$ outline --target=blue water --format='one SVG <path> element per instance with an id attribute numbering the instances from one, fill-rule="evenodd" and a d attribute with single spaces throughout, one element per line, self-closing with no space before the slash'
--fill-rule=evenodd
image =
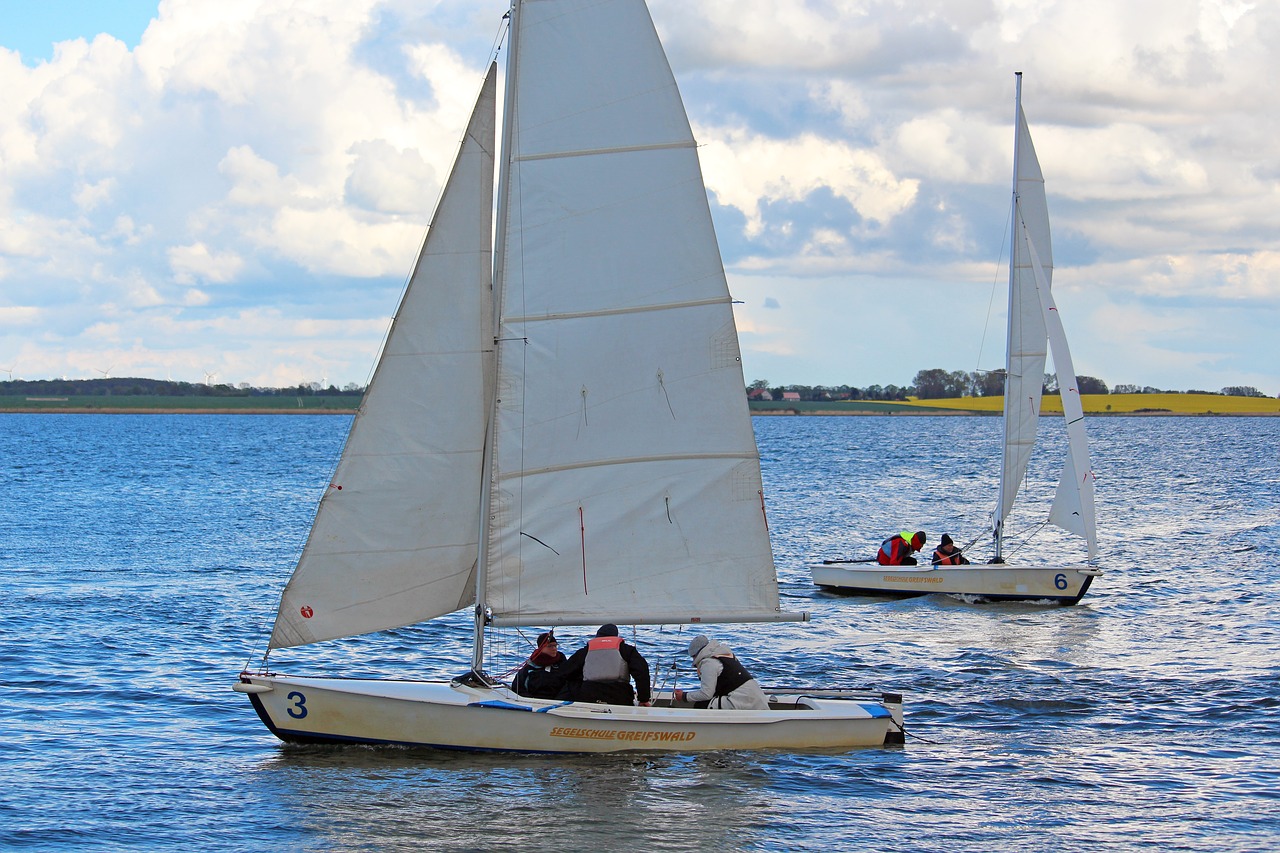
<path id="1" fill-rule="evenodd" d="M 1197 851 L 1280 850 L 1280 656 L 1279 652 L 1280 418 L 1096 418 L 1089 425 L 1097 484 L 1103 576 L 1079 607 L 972 604 L 937 596 L 899 601 L 835 597 L 811 586 L 807 566 L 816 559 L 869 557 L 884 534 L 907 527 L 968 541 L 981 533 L 991 510 L 998 422 L 987 418 L 757 418 L 777 563 L 788 608 L 811 611 L 812 623 L 718 629 L 764 681 L 875 687 L 905 694 L 909 735 L 906 746 L 829 755 L 750 753 L 692 756 L 538 757 L 284 746 L 266 732 L 243 697 L 228 689 L 239 669 L 261 654 L 276 606 L 350 421 L 342 416 L 0 415 L 0 847 L 27 850 L 719 850 L 985 851 L 1016 844 L 1020 852 L 1140 848 Z M 344 672 L 429 677 L 457 675 L 469 655 L 469 621 L 460 617 L 271 658 L 282 670 L 339 665 Z M 636 637 L 656 670 L 666 673 L 689 633 L 649 628 Z M 1026 502 L 1043 513 L 1055 456 L 1033 463 Z M 1072 541 L 1042 529 L 1022 552 L 1079 554 Z M 1019 534 L 1035 532 L 1040 521 L 1030 510 L 1009 524 Z"/>

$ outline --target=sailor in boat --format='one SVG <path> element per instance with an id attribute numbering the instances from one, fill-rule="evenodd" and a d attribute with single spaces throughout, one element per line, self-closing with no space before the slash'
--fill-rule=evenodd
<path id="1" fill-rule="evenodd" d="M 953 541 L 949 535 L 943 533 L 939 547 L 933 552 L 932 563 L 936 565 L 966 565 L 971 562 L 964 557 L 961 550 L 954 545 Z"/>
<path id="2" fill-rule="evenodd" d="M 917 561 L 911 554 L 920 550 L 926 542 L 926 535 L 924 531 L 918 531 L 914 533 L 903 531 L 883 541 L 877 556 L 877 562 L 881 565 L 917 565 Z"/>
<path id="3" fill-rule="evenodd" d="M 617 626 L 611 623 L 601 626 L 587 645 L 573 654 L 560 668 L 565 685 L 556 698 L 566 700 L 622 705 L 634 705 L 638 697 L 640 706 L 649 706 L 651 701 L 650 669 L 647 661 L 638 650 L 620 637 Z M 635 691 L 631 685 L 631 680 L 635 681 Z"/>
<path id="4" fill-rule="evenodd" d="M 727 645 L 709 640 L 706 635 L 698 635 L 691 640 L 688 649 L 701 683 L 699 688 L 691 691 L 675 690 L 674 694 L 676 701 L 688 701 L 719 709 L 758 710 L 769 710 L 768 700 L 761 687 L 736 657 Z"/>
<path id="5" fill-rule="evenodd" d="M 517 672 L 511 685 L 514 692 L 521 696 L 553 700 L 564 686 L 565 681 L 561 668 L 568 658 L 558 650 L 558 642 L 553 632 L 539 634 L 535 650 Z"/>

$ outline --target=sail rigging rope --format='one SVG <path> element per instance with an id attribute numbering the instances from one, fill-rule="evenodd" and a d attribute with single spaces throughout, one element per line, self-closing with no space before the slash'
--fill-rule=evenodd
<path id="1" fill-rule="evenodd" d="M 1050 522 L 1047 520 L 1037 525 L 1030 532 L 1015 534 L 1021 536 L 1025 535 L 1026 538 L 1015 548 L 1003 556 L 1008 557 L 1013 556 L 1024 547 L 1029 544 L 1036 535 L 1047 526 Z"/>
<path id="2" fill-rule="evenodd" d="M 987 313 L 984 322 L 983 330 L 975 364 L 975 372 L 979 372 L 983 351 L 985 347 L 985 339 L 991 323 L 991 317 L 999 280 L 999 275 L 1004 256 L 1007 235 L 1010 233 L 1010 219 L 1012 215 L 1012 207 L 1011 205 L 1002 233 L 1002 240 L 995 269 Z"/>

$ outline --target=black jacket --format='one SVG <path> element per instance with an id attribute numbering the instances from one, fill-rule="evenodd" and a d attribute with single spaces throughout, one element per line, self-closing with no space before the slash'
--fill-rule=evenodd
<path id="1" fill-rule="evenodd" d="M 562 668 L 567 659 L 563 653 L 557 652 L 555 660 L 546 665 L 538 665 L 529 660 L 516 673 L 511 686 L 513 691 L 519 695 L 533 698 L 554 699 L 566 683 L 562 672 Z"/>
<path id="2" fill-rule="evenodd" d="M 651 696 L 650 673 L 648 662 L 635 647 L 623 641 L 618 649 L 636 686 L 634 693 L 629 681 L 600 682 L 584 681 L 582 675 L 589 647 L 584 647 L 575 652 L 559 669 L 559 673 L 565 680 L 564 687 L 556 698 L 584 702 L 602 702 L 608 704 L 631 705 L 637 700 L 642 703 L 649 701 Z"/>

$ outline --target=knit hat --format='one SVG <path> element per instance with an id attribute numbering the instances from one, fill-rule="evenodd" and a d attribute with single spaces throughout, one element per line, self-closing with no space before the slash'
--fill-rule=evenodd
<path id="1" fill-rule="evenodd" d="M 555 641 L 558 644 L 557 638 L 555 637 L 553 632 L 546 632 L 538 635 L 536 646 L 541 647 Z"/>
<path id="2" fill-rule="evenodd" d="M 696 635 L 690 642 L 688 648 L 688 653 L 691 658 L 696 657 L 699 652 L 709 644 L 709 638 L 704 635 Z"/>
<path id="3" fill-rule="evenodd" d="M 596 634 L 597 637 L 614 637 L 619 636 L 619 632 L 618 628 L 615 624 L 609 623 L 599 628 Z"/>
<path id="4" fill-rule="evenodd" d="M 953 545 L 953 541 L 949 535 L 943 534 L 940 541 L 941 546 Z"/>
<path id="5" fill-rule="evenodd" d="M 913 548 L 918 549 L 922 547 L 927 540 L 926 535 L 924 531 L 918 531 L 912 536 L 911 543 Z"/>

